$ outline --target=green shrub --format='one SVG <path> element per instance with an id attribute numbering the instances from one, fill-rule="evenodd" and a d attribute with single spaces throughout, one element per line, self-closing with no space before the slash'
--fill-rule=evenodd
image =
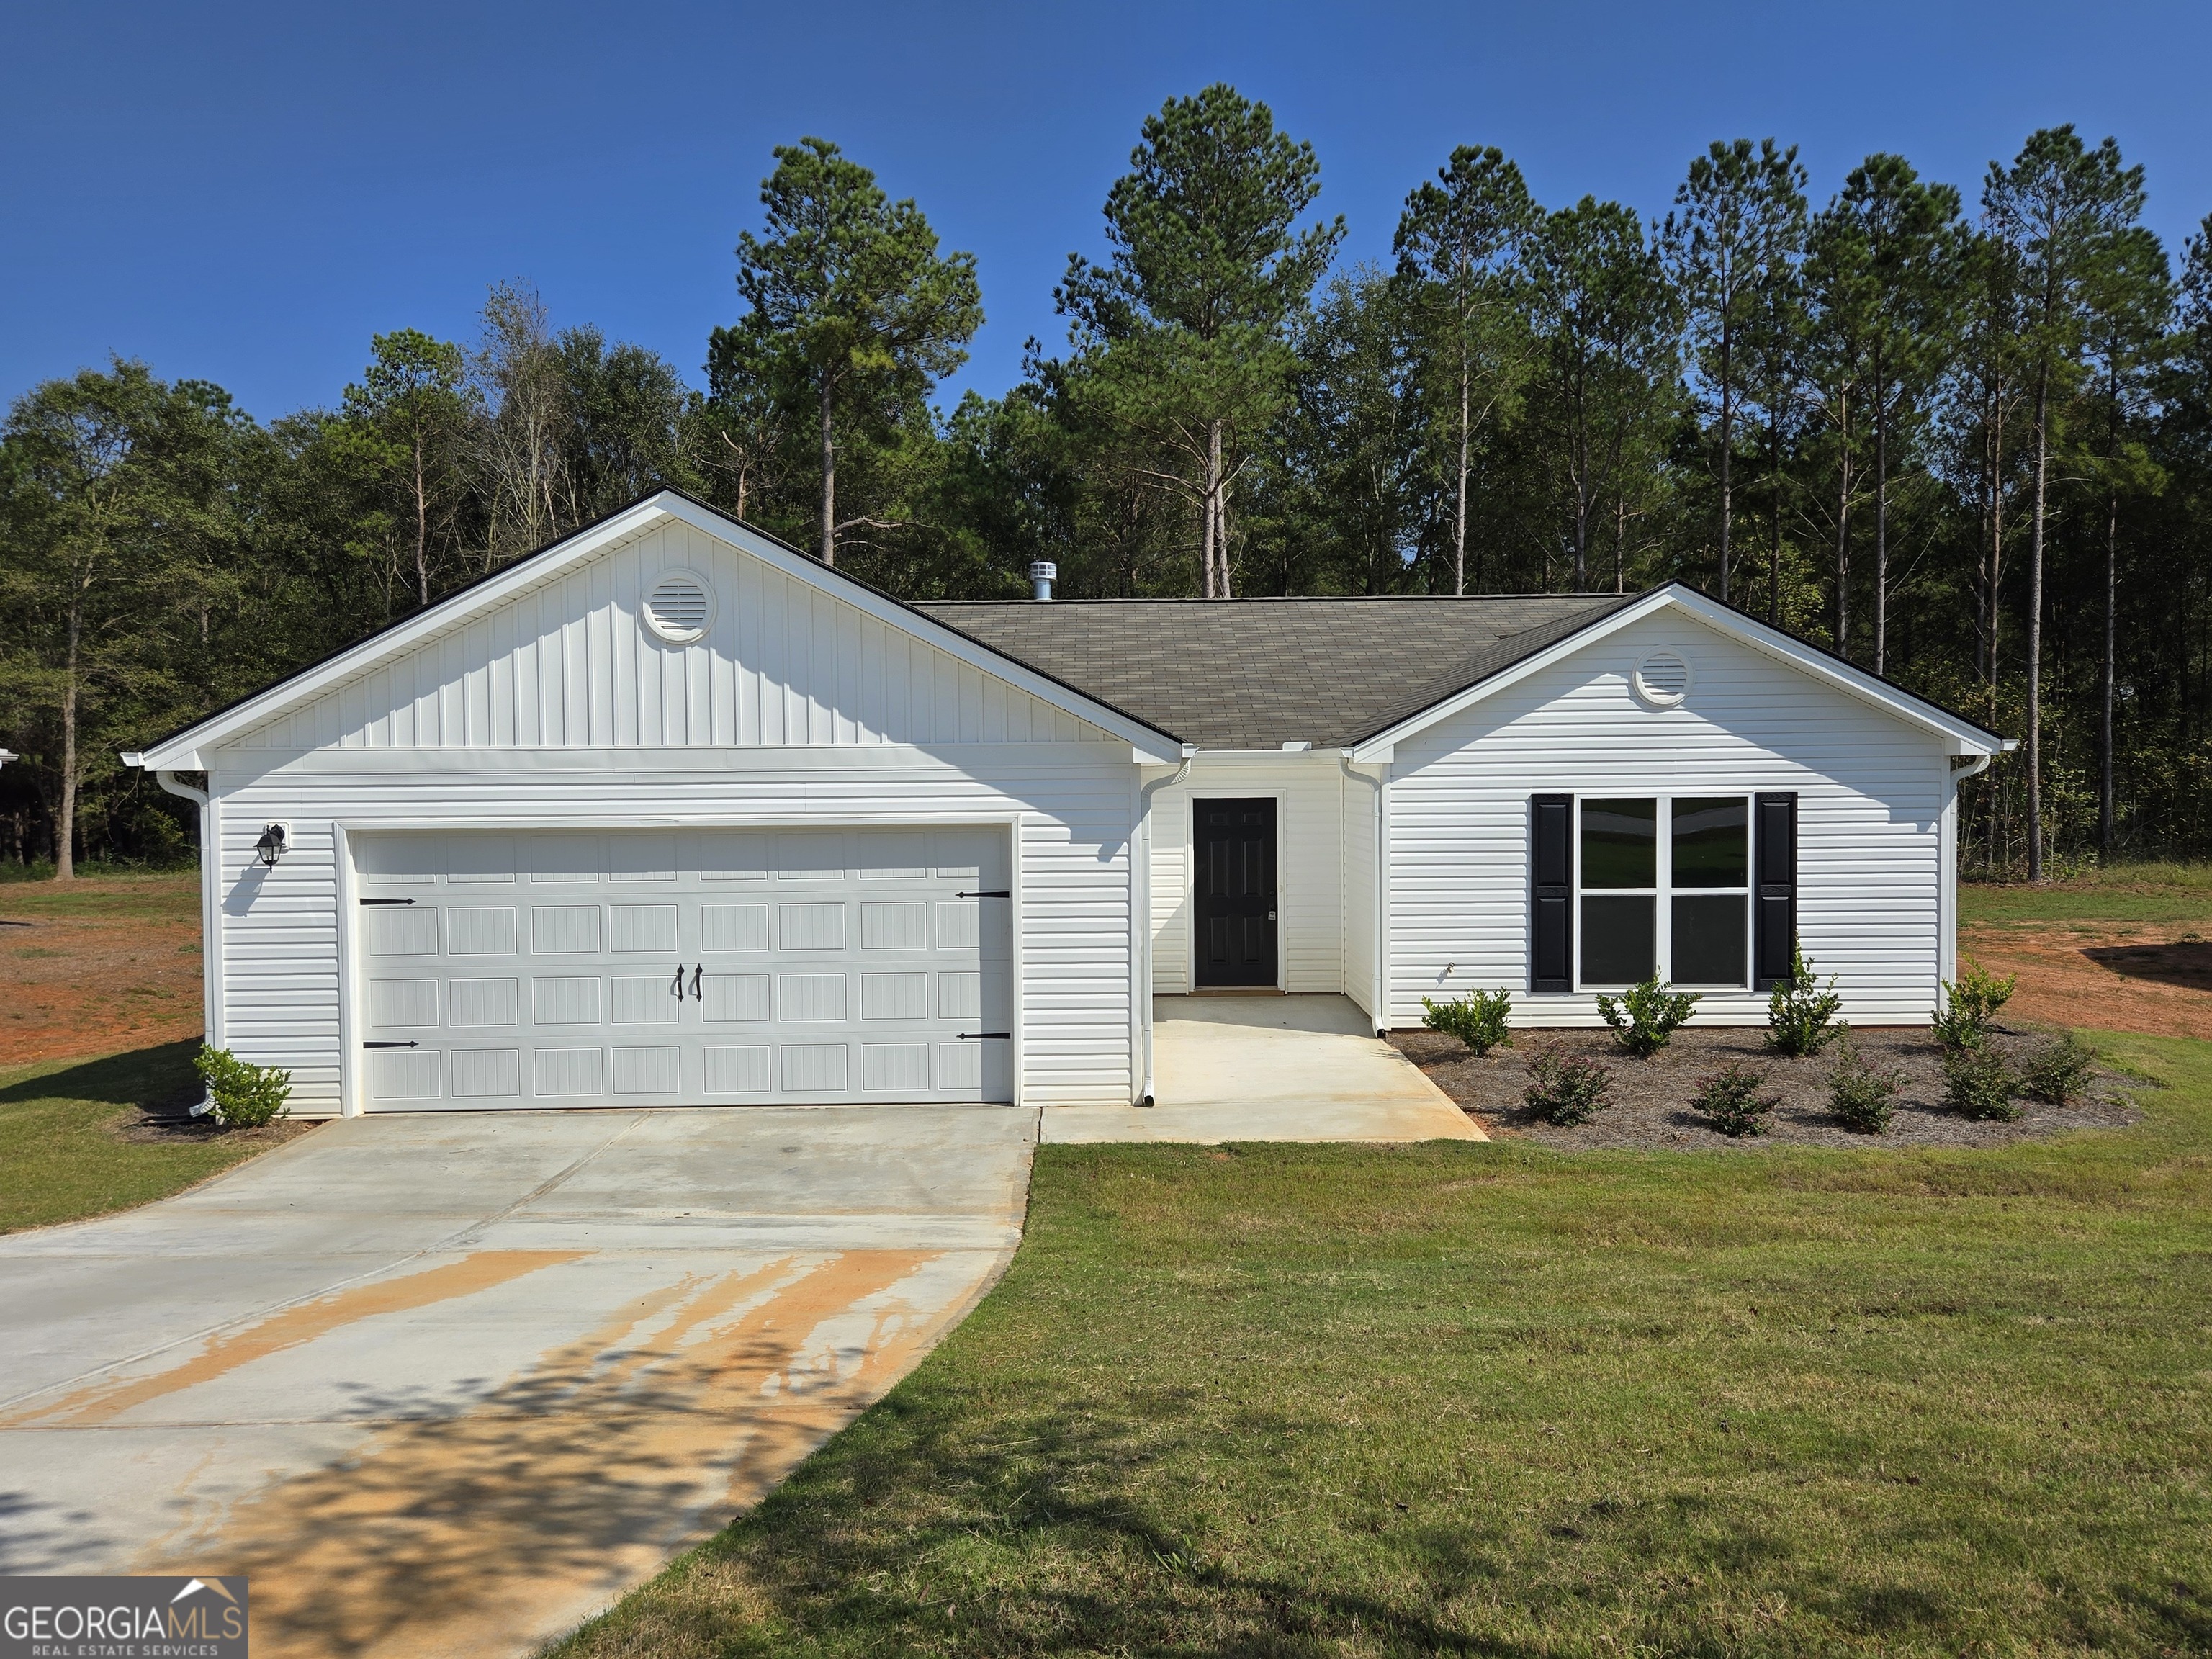
<path id="1" fill-rule="evenodd" d="M 1644 981 L 1616 998 L 1601 993 L 1597 998 L 1598 1009 L 1612 1029 L 1618 1046 L 1640 1058 L 1646 1058 L 1665 1048 L 1674 1030 L 1689 1020 L 1700 994 L 1670 991 L 1662 985 L 1656 970 Z"/>
<path id="2" fill-rule="evenodd" d="M 1945 1103 L 1961 1115 L 1978 1121 L 2016 1121 L 2023 1114 L 2013 1102 L 2014 1083 L 2002 1054 L 1992 1046 L 1978 1041 L 1947 1049 L 1942 1060 Z"/>
<path id="3" fill-rule="evenodd" d="M 1944 1006 L 1931 1022 L 1934 1034 L 1948 1052 L 1979 1045 L 1989 1022 L 2012 995 L 2017 983 L 2014 975 L 2000 980 L 1971 962 L 1959 982 L 1942 981 Z"/>
<path id="4" fill-rule="evenodd" d="M 1733 1138 L 1762 1134 L 1765 1118 L 1778 1103 L 1779 1096 L 1761 1094 L 1766 1075 L 1761 1069 L 1740 1062 L 1732 1062 L 1701 1080 L 1692 1106 L 1709 1118 L 1717 1131 Z"/>
<path id="5" fill-rule="evenodd" d="M 1567 1054 L 1557 1043 L 1546 1045 L 1528 1062 L 1530 1082 L 1523 1095 L 1525 1102 L 1540 1118 L 1554 1125 L 1571 1126 L 1584 1122 L 1610 1103 L 1611 1077 L 1605 1067 L 1595 1060 Z"/>
<path id="6" fill-rule="evenodd" d="M 1822 988 L 1800 944 L 1793 946 L 1793 968 L 1789 979 L 1776 983 L 1769 1000 L 1767 1046 L 1785 1058 L 1814 1055 L 1845 1030 L 1835 1018 L 1842 1002 L 1832 975 Z"/>
<path id="7" fill-rule="evenodd" d="M 1880 1134 L 1887 1131 L 1895 1112 L 1894 1097 L 1905 1081 L 1901 1072 L 1876 1070 L 1868 1066 L 1847 1036 L 1829 1079 L 1832 1112 L 1847 1127 L 1858 1133 Z"/>
<path id="8" fill-rule="evenodd" d="M 2096 1051 L 2069 1032 L 2038 1049 L 2027 1061 L 2019 1078 L 2020 1091 L 2029 1098 L 2061 1107 L 2073 1104 L 2085 1095 L 2096 1066 Z"/>
<path id="9" fill-rule="evenodd" d="M 252 1128 L 262 1127 L 288 1115 L 291 1075 L 288 1069 L 261 1066 L 239 1059 L 227 1049 L 203 1047 L 193 1061 L 215 1104 L 215 1117 L 226 1128 Z"/>
<path id="10" fill-rule="evenodd" d="M 1512 1037 L 1506 1022 L 1511 1002 L 1510 992 L 1503 988 L 1492 992 L 1474 990 L 1462 997 L 1441 1003 L 1423 997 L 1425 1027 L 1457 1037 L 1476 1055 L 1485 1055 L 1493 1048 L 1511 1045 Z"/>

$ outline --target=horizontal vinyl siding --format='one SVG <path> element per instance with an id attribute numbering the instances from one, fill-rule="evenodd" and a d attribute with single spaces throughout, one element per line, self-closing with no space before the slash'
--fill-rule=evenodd
<path id="1" fill-rule="evenodd" d="M 1391 1020 L 1396 1026 L 1419 1024 L 1421 998 L 1504 986 L 1516 992 L 1519 1024 L 1598 1024 L 1594 996 L 1530 998 L 1527 994 L 1528 797 L 1537 793 L 1724 794 L 1792 790 L 1799 794 L 1799 933 L 1821 975 L 1838 975 L 1846 1018 L 1869 1023 L 1923 1023 L 1937 996 L 1943 878 L 1942 817 L 1948 790 L 1948 760 L 1931 735 L 1677 614 L 1642 621 L 1398 746 L 1391 784 Z M 1685 704 L 1667 711 L 1644 708 L 1628 689 L 1634 665 L 1662 645 L 1692 662 L 1695 683 Z M 1731 1023 L 1764 1020 L 1765 995 L 1707 994 L 1697 1018 Z"/>
<path id="2" fill-rule="evenodd" d="M 790 746 L 969 744 L 1100 740 L 1097 729 L 721 541 L 679 522 L 653 527 L 307 704 L 240 736 L 235 746 L 250 750 Z M 716 616 L 708 636 L 692 646 L 668 646 L 641 623 L 639 605 L 661 572 L 680 567 L 708 577 L 716 592 Z"/>
<path id="3" fill-rule="evenodd" d="M 1340 779 L 1340 814 L 1344 902 L 1342 910 L 1342 991 L 1372 1017 L 1374 1002 L 1376 919 L 1375 791 L 1360 777 Z"/>
<path id="4" fill-rule="evenodd" d="M 1279 939 L 1285 989 L 1294 993 L 1339 991 L 1342 986 L 1342 869 L 1340 769 L 1334 753 L 1272 761 L 1197 759 L 1186 782 L 1159 790 L 1153 798 L 1152 904 L 1154 989 L 1159 994 L 1187 994 L 1191 986 L 1193 898 L 1192 805 L 1194 799 L 1278 796 Z"/>
<path id="5" fill-rule="evenodd" d="M 222 988 L 227 1043 L 246 1058 L 292 1068 L 298 1109 L 309 1114 L 335 1110 L 339 1102 L 340 982 L 334 826 L 410 828 L 484 820 L 587 823 L 617 828 L 655 818 L 833 824 L 863 817 L 949 823 L 1021 811 L 1018 853 L 1022 1098 L 1034 1104 L 1129 1101 L 1133 1096 L 1130 901 L 1131 787 L 1126 750 L 1068 744 L 1057 764 L 994 763 L 987 747 L 957 766 L 920 751 L 878 751 L 865 770 L 781 762 L 754 753 L 745 763 L 665 775 L 562 767 L 559 756 L 541 756 L 537 768 L 411 769 L 392 763 L 354 773 L 331 754 L 264 770 L 252 755 L 240 770 L 216 770 Z M 289 820 L 293 840 L 277 868 L 264 872 L 252 852 L 264 823 Z"/>

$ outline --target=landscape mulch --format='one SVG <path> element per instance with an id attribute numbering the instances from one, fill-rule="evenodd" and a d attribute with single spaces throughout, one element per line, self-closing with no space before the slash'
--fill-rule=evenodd
<path id="1" fill-rule="evenodd" d="M 2147 1085 L 2102 1071 L 2087 1099 L 2066 1108 L 2021 1099 L 2018 1122 L 1965 1119 L 1942 1104 L 1941 1051 L 1924 1029 L 1874 1028 L 1855 1030 L 1851 1038 L 1867 1065 L 1905 1074 L 1890 1128 L 1878 1136 L 1849 1130 L 1831 1115 L 1827 1084 L 1839 1050 L 1832 1045 L 1817 1056 L 1782 1060 L 1765 1049 L 1764 1028 L 1692 1028 L 1680 1030 L 1658 1054 L 1641 1060 L 1620 1050 L 1608 1030 L 1516 1030 L 1513 1044 L 1478 1059 L 1456 1038 L 1424 1030 L 1395 1033 L 1390 1040 L 1494 1138 L 1521 1136 L 1565 1149 L 1705 1150 L 1778 1144 L 1863 1148 L 1885 1146 L 1993 1147 L 2085 1129 L 2124 1127 L 2142 1116 L 2127 1091 Z M 1529 1060 L 1552 1042 L 1568 1054 L 1600 1060 L 1612 1075 L 1611 1103 L 1589 1122 L 1565 1128 L 1541 1121 L 1523 1103 Z M 1701 1079 L 1732 1061 L 1746 1061 L 1765 1070 L 1767 1092 L 1780 1097 L 1761 1136 L 1734 1139 L 1719 1133 L 1690 1103 Z M 2052 1037 L 2046 1033 L 2000 1026 L 1993 1038 L 2015 1065 Z"/>
<path id="2" fill-rule="evenodd" d="M 186 1145 L 220 1141 L 228 1146 L 265 1150 L 283 1144 L 319 1126 L 320 1120 L 283 1119 L 254 1128 L 226 1129 L 210 1116 L 195 1118 L 170 1112 L 141 1111 L 134 1115 L 125 1115 L 107 1127 L 106 1133 L 115 1139 L 134 1144 Z"/>

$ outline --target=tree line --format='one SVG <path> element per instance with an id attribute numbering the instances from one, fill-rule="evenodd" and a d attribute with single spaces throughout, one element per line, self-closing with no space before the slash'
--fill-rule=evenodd
<path id="1" fill-rule="evenodd" d="M 924 213 L 823 138 L 781 148 L 737 258 L 738 315 L 708 340 L 702 388 L 655 353 L 552 321 L 526 283 L 495 285 L 470 343 L 404 329 L 374 337 L 362 375 L 331 405 L 258 422 L 209 383 L 164 380 L 131 360 L 33 388 L 0 428 L 0 739 L 24 757 L 0 775 L 0 855 L 70 872 L 78 858 L 163 860 L 186 844 L 174 805 L 116 764 L 114 752 L 263 684 L 665 483 L 679 487 L 904 597 L 1018 597 L 1030 559 L 1056 560 L 1066 597 L 1618 592 L 1680 579 L 2024 741 L 1966 791 L 1969 866 L 2037 878 L 2087 857 L 2212 847 L 2212 757 L 2204 731 L 2212 642 L 2212 216 L 2174 258 L 2143 223 L 2143 170 L 2065 126 L 2038 131 L 1966 195 L 1892 155 L 1869 155 L 1822 204 L 1795 151 L 1771 140 L 1713 143 L 1656 219 L 1594 197 L 1547 209 L 1498 149 L 1461 147 L 1401 202 L 1388 264 L 1343 264 L 1344 219 L 1320 214 L 1320 161 L 1261 104 L 1217 84 L 1152 115 L 1104 205 L 1103 248 L 1072 257 L 1054 296 L 1067 334 L 1056 350 L 1030 341 L 1021 382 L 1000 397 L 933 402 L 984 318 L 974 258 L 942 248 Z"/>

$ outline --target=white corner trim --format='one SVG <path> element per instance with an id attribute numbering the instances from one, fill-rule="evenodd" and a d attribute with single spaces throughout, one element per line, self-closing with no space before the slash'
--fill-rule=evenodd
<path id="1" fill-rule="evenodd" d="M 1975 725 L 1676 583 L 1671 583 L 1359 744 L 1349 753 L 1356 763 L 1377 758 L 1395 743 L 1404 740 L 1663 610 L 1676 609 L 1709 628 L 1845 693 L 1943 738 L 1954 754 L 1992 755 L 2015 748 L 2015 740 L 1994 738 Z"/>
<path id="2" fill-rule="evenodd" d="M 129 762 L 147 769 L 206 770 L 203 751 L 400 655 L 624 541 L 670 521 L 682 522 L 852 606 L 877 621 L 921 639 L 966 665 L 1016 687 L 1065 713 L 1123 739 L 1147 756 L 1170 762 L 1181 757 L 1178 742 L 998 653 L 942 623 L 826 570 L 810 557 L 780 547 L 738 522 L 670 492 L 662 492 L 429 607 L 422 612 L 183 731 Z"/>

